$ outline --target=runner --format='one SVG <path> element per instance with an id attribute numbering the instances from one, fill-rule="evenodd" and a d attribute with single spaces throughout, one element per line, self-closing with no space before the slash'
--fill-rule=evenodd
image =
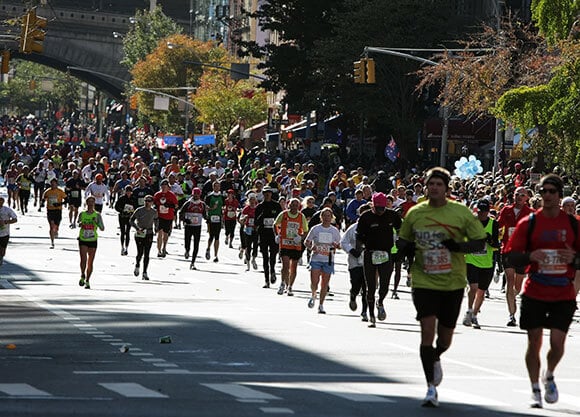
<path id="1" fill-rule="evenodd" d="M 120 255 L 124 256 L 128 255 L 128 246 L 130 242 L 130 229 L 131 231 L 130 219 L 137 206 L 137 202 L 133 194 L 131 185 L 127 185 L 124 190 L 124 194 L 120 196 L 116 202 L 114 207 L 118 213 L 118 219 L 120 231 L 120 238 L 122 250 Z"/>
<path id="2" fill-rule="evenodd" d="M 19 205 L 18 190 L 17 179 L 20 174 L 15 163 L 11 163 L 8 170 L 4 173 L 4 177 L 8 193 L 8 200 L 7 204 L 9 207 L 12 203 L 12 208 L 17 209 Z"/>
<path id="3" fill-rule="evenodd" d="M 192 236 L 194 245 L 191 258 L 190 269 L 196 271 L 195 262 L 198 254 L 203 220 L 206 214 L 206 208 L 205 204 L 201 199 L 201 189 L 195 187 L 192 191 L 192 196 L 184 204 L 179 213 L 179 216 L 184 225 L 185 230 L 184 231 L 185 258 L 189 260 Z"/>
<path id="4" fill-rule="evenodd" d="M 515 268 L 509 263 L 509 259 L 505 255 L 507 244 L 509 239 L 513 233 L 518 222 L 530 214 L 532 210 L 527 204 L 529 197 L 525 187 L 517 187 L 514 194 L 515 204 L 505 206 L 500 212 L 498 219 L 499 228 L 503 231 L 502 246 L 501 252 L 502 254 L 502 263 L 506 280 L 506 299 L 509 315 L 507 326 L 514 327 L 517 325 L 515 317 L 517 309 L 516 296 L 520 293 L 525 275 L 524 268 Z"/>
<path id="5" fill-rule="evenodd" d="M 320 215 L 322 223 L 315 226 L 311 229 L 306 237 L 305 242 L 306 247 L 312 248 L 312 256 L 310 261 L 311 279 L 311 296 L 308 302 L 308 308 L 314 308 L 319 283 L 320 281 L 320 298 L 318 312 L 320 314 L 326 314 L 323 304 L 329 287 L 330 278 L 334 271 L 334 251 L 339 248 L 341 239 L 339 230 L 332 223 L 334 215 L 331 208 L 324 208 Z"/>
<path id="6" fill-rule="evenodd" d="M 172 230 L 173 221 L 178 203 L 177 198 L 170 190 L 169 181 L 165 179 L 160 182 L 161 189 L 154 196 L 154 200 L 158 215 L 157 241 L 158 255 L 159 258 L 164 258 L 167 254 L 166 248 L 168 240 Z"/>
<path id="7" fill-rule="evenodd" d="M 70 228 L 74 229 L 76 226 L 78 214 L 78 210 L 82 203 L 81 194 L 83 188 L 85 184 L 81 178 L 80 179 L 79 171 L 76 169 L 72 171 L 72 177 L 66 181 L 65 186 L 65 191 L 67 195 L 67 199 L 69 207 L 69 216 Z"/>
<path id="8" fill-rule="evenodd" d="M 150 195 L 144 196 L 144 206 L 138 207 L 130 218 L 130 224 L 135 230 L 135 240 L 137 249 L 136 262 L 134 272 L 134 276 L 139 276 L 140 270 L 140 263 L 143 258 L 143 267 L 142 280 L 149 280 L 147 272 L 150 256 L 150 251 L 153 241 L 154 231 L 158 225 L 158 214 L 157 210 L 153 208 L 154 198 Z"/>
<path id="9" fill-rule="evenodd" d="M 3 265 L 3 261 L 5 256 L 7 247 L 9 242 L 10 234 L 10 224 L 13 224 L 17 222 L 17 216 L 14 210 L 7 205 L 4 205 L 5 201 L 4 196 L 0 196 L 0 266 Z"/>
<path id="10" fill-rule="evenodd" d="M 19 191 L 20 208 L 23 215 L 28 212 L 28 205 L 30 197 L 33 180 L 28 166 L 23 166 L 22 171 L 17 178 L 16 181 Z"/>
<path id="11" fill-rule="evenodd" d="M 227 246 L 229 242 L 229 248 L 233 248 L 233 242 L 234 238 L 236 221 L 237 213 L 239 207 L 239 203 L 235 196 L 235 191 L 232 189 L 228 189 L 226 198 L 224 202 L 223 214 L 223 218 L 225 231 L 225 243 Z M 254 269 L 257 269 L 257 265 L 256 265 Z M 254 262 L 255 265 L 255 259 Z"/>
<path id="12" fill-rule="evenodd" d="M 43 195 L 43 201 L 46 201 L 47 217 L 49 225 L 49 234 L 51 243 L 50 249 L 54 249 L 54 241 L 58 236 L 59 226 L 62 219 L 62 207 L 66 200 L 66 193 L 58 187 L 58 180 L 54 177 L 50 183 L 50 188 L 45 191 Z"/>
<path id="13" fill-rule="evenodd" d="M 100 213 L 95 210 L 95 202 L 96 200 L 94 196 L 87 196 L 86 201 L 87 209 L 79 214 L 79 227 L 80 227 L 78 240 L 79 242 L 79 248 L 81 277 L 78 284 L 86 289 L 90 289 L 90 280 L 93 270 L 94 259 L 96 254 L 97 246 L 98 233 L 97 229 L 104 231 L 104 224 Z"/>
<path id="14" fill-rule="evenodd" d="M 46 170 L 44 168 L 42 161 L 40 161 L 37 166 L 32 170 L 32 174 L 34 181 L 33 187 L 34 191 L 34 206 L 36 207 L 38 203 L 38 212 L 40 212 L 44 201 L 42 197 L 45 189 Z"/>
<path id="15" fill-rule="evenodd" d="M 208 261 L 211 256 L 210 251 L 212 242 L 214 246 L 214 254 L 215 256 L 213 262 L 218 262 L 219 238 L 222 225 L 222 217 L 223 213 L 224 199 L 220 191 L 220 184 L 217 180 L 212 183 L 212 192 L 208 193 L 205 199 L 205 203 L 207 211 L 208 227 L 209 238 L 205 256 Z"/>
<path id="16" fill-rule="evenodd" d="M 254 193 L 249 193 L 246 204 L 240 215 L 239 220 L 241 228 L 240 236 L 241 240 L 241 246 L 240 253 L 244 252 L 244 261 L 246 265 L 246 271 L 250 271 L 250 259 L 252 259 L 252 265 L 255 265 L 254 269 L 257 269 L 256 259 L 258 251 L 258 234 L 255 227 L 255 214 L 257 203 L 257 199 Z M 265 287 L 269 287 L 269 283 L 267 283 Z"/>
<path id="17" fill-rule="evenodd" d="M 282 210 L 279 203 L 272 200 L 273 190 L 269 187 L 263 188 L 263 201 L 257 205 L 255 213 L 255 224 L 257 228 L 259 239 L 260 251 L 262 255 L 264 274 L 266 284 L 263 288 L 269 288 L 269 284 L 275 284 L 276 278 L 275 268 L 279 246 L 277 242 L 273 226 L 274 222 L 278 215 Z"/>
<path id="18" fill-rule="evenodd" d="M 446 195 L 449 190 L 450 174 L 446 169 L 437 167 L 428 171 L 426 175 L 428 201 L 412 207 L 404 218 L 397 243 L 400 251 L 411 256 L 415 255 L 415 261 L 412 266 L 412 289 L 413 301 L 421 327 L 420 356 L 428 388 L 422 405 L 428 407 L 438 407 L 437 387 L 442 379 L 442 370 L 440 356 L 450 347 L 454 330 L 460 310 L 466 284 L 465 269 L 465 253 L 481 250 L 485 243 L 486 235 L 482 225 L 466 206 L 447 199 Z M 437 335 L 436 346 L 432 346 Z"/>
<path id="19" fill-rule="evenodd" d="M 104 182 L 104 178 L 103 174 L 99 173 L 95 175 L 95 179 L 93 182 L 89 183 L 85 190 L 85 198 L 91 195 L 95 197 L 95 210 L 100 213 L 101 213 L 105 202 L 109 201 L 110 197 L 109 193 L 109 189 Z"/>
<path id="20" fill-rule="evenodd" d="M 463 325 L 468 326 L 472 326 L 476 329 L 481 329 L 477 316 L 485 298 L 485 293 L 488 289 L 493 278 L 494 264 L 494 253 L 499 247 L 499 230 L 497 222 L 489 216 L 491 206 L 488 200 L 480 200 L 477 205 L 477 217 L 481 222 L 487 235 L 486 244 L 482 251 L 465 255 L 467 266 L 467 277 L 469 285 L 468 294 L 468 309 L 463 320 Z"/>
<path id="21" fill-rule="evenodd" d="M 296 273 L 299 259 L 302 257 L 302 241 L 308 231 L 308 223 L 305 216 L 300 212 L 301 204 L 299 198 L 292 198 L 289 202 L 289 209 L 282 211 L 277 217 L 274 224 L 277 235 L 279 239 L 279 252 L 282 260 L 281 277 L 281 283 L 277 294 L 282 295 L 286 288 L 288 296 L 293 296 L 293 285 L 296 278 Z"/>
<path id="22" fill-rule="evenodd" d="M 361 315 L 363 323 L 368 321 L 367 309 L 368 307 L 366 282 L 364 275 L 364 259 L 362 255 L 362 247 L 356 237 L 356 232 L 358 225 L 357 221 L 348 227 L 341 240 L 341 247 L 348 255 L 348 269 L 351 283 L 349 307 L 352 311 L 356 311 L 357 307 L 356 298 L 360 293 L 362 296 L 362 308 Z M 358 208 L 357 217 L 371 209 L 371 204 L 364 204 Z"/>
<path id="23" fill-rule="evenodd" d="M 540 192 L 543 202 L 543 207 L 518 223 L 505 251 L 511 264 L 517 267 L 525 267 L 530 276 L 525 282 L 521 300 L 520 328 L 527 331 L 528 343 L 525 358 L 528 374 L 532 387 L 532 400 L 530 404 L 532 408 L 542 408 L 542 398 L 540 386 L 540 354 L 543 336 L 543 329 L 549 329 L 550 348 L 547 354 L 547 367 L 542 376 L 545 391 L 544 400 L 549 404 L 555 403 L 560 399 L 554 377 L 555 368 L 563 357 L 566 338 L 576 309 L 576 291 L 574 287 L 574 280 L 580 268 L 580 232 L 578 220 L 560 209 L 559 202 L 563 195 L 563 180 L 555 174 L 548 174 L 540 180 Z"/>
<path id="24" fill-rule="evenodd" d="M 384 300 L 387 295 L 391 276 L 393 269 L 393 262 L 390 255 L 393 244 L 393 229 L 398 230 L 401 226 L 401 217 L 393 210 L 387 208 L 387 196 L 380 192 L 372 195 L 372 209 L 363 213 L 358 220 L 357 238 L 364 247 L 364 270 L 367 289 L 368 306 L 370 323 L 369 327 L 376 327 L 376 321 L 374 312 L 375 296 L 377 284 L 377 274 L 379 279 L 379 296 L 377 302 L 378 318 L 381 322 L 386 319 L 386 312 L 384 306 Z"/>

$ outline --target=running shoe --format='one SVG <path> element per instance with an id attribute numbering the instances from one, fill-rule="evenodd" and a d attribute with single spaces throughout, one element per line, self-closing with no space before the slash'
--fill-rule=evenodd
<path id="1" fill-rule="evenodd" d="M 159 258 L 163 258 L 163 252 L 158 252 L 157 258 L 158 257 Z"/>
<path id="2" fill-rule="evenodd" d="M 139 265 L 136 265 L 134 271 L 134 276 L 138 276 L 140 272 L 140 268 Z"/>
<path id="3" fill-rule="evenodd" d="M 218 263 L 219 261 L 218 257 L 216 256 L 213 260 L 214 263 Z"/>
<path id="4" fill-rule="evenodd" d="M 285 288 L 285 284 L 283 283 L 281 283 L 277 292 L 278 295 L 282 295 L 284 292 Z"/>
<path id="5" fill-rule="evenodd" d="M 292 296 L 294 295 L 293 292 L 292 288 L 290 287 L 289 286 L 287 293 L 288 296 Z"/>
<path id="6" fill-rule="evenodd" d="M 83 288 L 88 289 L 92 288 L 90 286 L 90 284 L 88 280 L 87 279 L 85 282 L 85 287 Z"/>
<path id="7" fill-rule="evenodd" d="M 270 288 L 270 286 L 269 282 L 266 282 L 264 286 L 261 288 Z"/>
<path id="8" fill-rule="evenodd" d="M 206 260 L 210 260 L 211 256 L 210 254 L 210 250 L 208 249 L 207 248 L 205 255 Z"/>
<path id="9" fill-rule="evenodd" d="M 270 283 L 272 284 L 276 283 L 277 277 L 275 271 L 272 270 L 270 274 Z"/>
<path id="10" fill-rule="evenodd" d="M 322 305 L 319 305 L 318 312 L 318 314 L 326 314 L 326 313 Z"/>
<path id="11" fill-rule="evenodd" d="M 422 403 L 423 408 L 424 407 L 437 407 L 439 406 L 437 390 L 436 390 L 435 386 L 431 385 L 429 385 L 426 395 Z"/>
<path id="12" fill-rule="evenodd" d="M 373 316 L 371 316 L 370 319 L 370 324 L 367 326 L 370 328 L 375 328 L 376 326 L 376 318 Z"/>
<path id="13" fill-rule="evenodd" d="M 54 247 L 54 243 L 53 242 L 50 246 L 50 249 L 54 249 L 55 245 Z"/>
<path id="14" fill-rule="evenodd" d="M 366 312 L 362 312 L 364 313 L 361 313 L 361 321 L 364 322 L 368 322 L 368 317 Z"/>
<path id="15" fill-rule="evenodd" d="M 191 263 L 190 266 L 190 270 L 196 270 L 195 264 L 193 263 Z"/>
<path id="16" fill-rule="evenodd" d="M 514 316 L 510 316 L 507 324 L 506 325 L 506 326 L 511 327 L 516 327 L 517 325 L 516 320 Z"/>
<path id="17" fill-rule="evenodd" d="M 258 266 L 255 258 L 252 258 L 252 268 L 255 270 L 259 269 L 258 268 Z"/>
<path id="18" fill-rule="evenodd" d="M 351 295 L 349 303 L 349 307 L 351 311 L 356 311 L 357 308 L 356 297 Z"/>
<path id="19" fill-rule="evenodd" d="M 472 324 L 472 313 L 471 311 L 467 311 L 465 314 L 465 315 L 462 322 L 464 326 L 470 327 Z"/>
<path id="20" fill-rule="evenodd" d="M 143 272 L 142 279 L 143 280 L 149 280 L 147 272 Z"/>
<path id="21" fill-rule="evenodd" d="M 311 297 L 308 302 L 308 308 L 313 308 L 315 304 L 315 298 L 313 297 Z"/>
<path id="22" fill-rule="evenodd" d="M 398 300 L 400 299 L 397 292 L 395 290 L 392 294 L 391 298 L 394 299 Z"/>
<path id="23" fill-rule="evenodd" d="M 228 236 L 226 236 L 225 239 L 225 245 L 228 245 Z"/>
<path id="24" fill-rule="evenodd" d="M 443 377 L 443 373 L 442 369 L 441 362 L 442 361 L 438 360 L 434 362 L 433 369 L 433 384 L 435 387 L 439 386 L 441 382 Z"/>
<path id="25" fill-rule="evenodd" d="M 125 250 L 123 247 L 121 251 L 121 256 L 125 256 Z"/>
<path id="26" fill-rule="evenodd" d="M 250 271 L 250 263 L 248 262 L 246 262 L 246 271 Z"/>
<path id="27" fill-rule="evenodd" d="M 189 259 L 190 253 L 189 255 L 189 251 L 186 251 L 184 255 L 185 259 Z"/>
<path id="28" fill-rule="evenodd" d="M 85 285 L 85 278 L 83 277 L 81 277 L 79 281 L 79 286 L 81 286 L 81 287 Z"/>
<path id="29" fill-rule="evenodd" d="M 381 304 L 377 304 L 378 315 L 378 319 L 383 322 L 386 318 L 386 312 L 384 306 Z"/>
<path id="30" fill-rule="evenodd" d="M 544 384 L 545 391 L 544 395 L 544 399 L 547 403 L 552 404 L 557 402 L 559 398 L 558 390 L 554 380 L 553 376 L 549 377 L 545 377 L 545 372 L 542 377 L 542 381 Z"/>
<path id="31" fill-rule="evenodd" d="M 530 403 L 530 407 L 533 408 L 543 408 L 542 401 L 541 391 L 538 387 L 537 389 L 533 389 Z"/>
<path id="32" fill-rule="evenodd" d="M 472 327 L 475 329 L 481 329 L 481 327 L 478 321 L 477 317 L 473 316 L 471 320 Z"/>
<path id="33" fill-rule="evenodd" d="M 243 256 L 244 249 L 240 248 L 239 253 L 238 255 L 240 260 L 244 257 Z"/>

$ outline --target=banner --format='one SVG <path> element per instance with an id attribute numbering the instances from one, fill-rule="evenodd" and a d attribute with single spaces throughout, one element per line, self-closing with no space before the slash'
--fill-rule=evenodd
<path id="1" fill-rule="evenodd" d="M 195 135 L 194 138 L 194 143 L 196 146 L 211 145 L 215 145 L 216 143 L 216 139 L 215 135 Z"/>

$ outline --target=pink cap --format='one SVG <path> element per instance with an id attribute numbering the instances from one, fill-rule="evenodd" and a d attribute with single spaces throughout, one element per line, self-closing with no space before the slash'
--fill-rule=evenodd
<path id="1" fill-rule="evenodd" d="M 195 195 L 201 195 L 201 189 L 196 187 L 194 189 L 193 187 L 192 194 Z"/>
<path id="2" fill-rule="evenodd" d="M 374 207 L 386 207 L 387 205 L 387 198 L 385 194 L 381 192 L 377 192 L 379 193 L 374 193 L 372 196 L 372 203 Z"/>

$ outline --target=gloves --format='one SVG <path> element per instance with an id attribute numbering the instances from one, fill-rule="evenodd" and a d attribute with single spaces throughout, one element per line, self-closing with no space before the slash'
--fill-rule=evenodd
<path id="1" fill-rule="evenodd" d="M 460 245 L 452 239 L 447 239 L 443 241 L 440 243 L 450 251 L 453 252 L 460 252 Z"/>
<path id="2" fill-rule="evenodd" d="M 361 253 L 361 251 L 354 248 L 353 248 L 349 251 L 349 255 L 350 254 L 356 258 L 360 257 Z"/>

